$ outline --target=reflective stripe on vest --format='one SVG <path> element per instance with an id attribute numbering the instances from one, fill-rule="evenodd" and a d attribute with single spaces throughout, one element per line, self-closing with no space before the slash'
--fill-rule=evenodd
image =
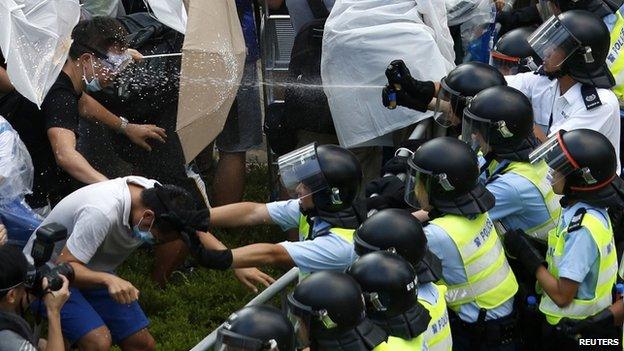
<path id="1" fill-rule="evenodd" d="M 586 300 L 574 299 L 569 305 L 563 308 L 557 306 L 547 294 L 543 294 L 539 308 L 546 316 L 547 321 L 552 325 L 556 324 L 564 317 L 575 319 L 584 319 L 599 312 L 612 304 L 612 289 L 616 281 L 617 269 L 617 259 L 612 230 L 610 220 L 606 228 L 599 219 L 587 212 L 583 218 L 581 225 L 589 231 L 599 251 L 599 272 L 593 300 Z M 564 251 L 565 239 L 566 235 L 578 235 L 573 232 L 568 234 L 567 227 L 561 230 L 552 230 L 549 236 L 547 256 L 548 270 L 554 277 L 558 278 L 559 265 Z"/>
<path id="2" fill-rule="evenodd" d="M 524 230 L 527 235 L 533 238 L 541 241 L 545 243 L 548 239 L 548 234 L 551 230 L 556 228 L 561 212 L 561 207 L 559 201 L 561 197 L 553 192 L 552 187 L 547 177 L 548 171 L 548 167 L 545 162 L 541 162 L 535 166 L 525 162 L 511 162 L 504 170 L 505 173 L 510 172 L 518 175 L 526 179 L 534 185 L 540 193 L 543 201 L 549 213 L 549 219 L 545 222 L 539 225 Z"/>
<path id="3" fill-rule="evenodd" d="M 353 238 L 355 230 L 335 227 L 331 227 L 328 231 L 338 236 L 349 243 L 353 244 Z M 298 228 L 300 242 L 308 239 L 310 229 L 309 225 L 307 221 L 307 217 L 301 214 L 299 221 L 299 230 Z M 301 281 L 310 274 L 308 273 L 299 271 L 299 281 Z"/>
<path id="4" fill-rule="evenodd" d="M 459 252 L 464 266 L 467 282 L 461 284 L 451 285 L 447 284 L 446 300 L 450 308 L 457 312 L 461 305 L 474 301 L 479 307 L 487 309 L 496 308 L 514 296 L 518 289 L 518 284 L 506 258 L 499 239 L 492 222 L 487 214 L 482 214 L 471 220 L 462 216 L 448 214 L 430 221 L 445 230 L 453 241 Z"/>
<path id="5" fill-rule="evenodd" d="M 417 337 L 410 340 L 406 340 L 398 337 L 390 336 L 387 341 L 380 344 L 373 349 L 373 351 L 386 351 L 411 350 L 418 351 L 423 350 L 427 350 L 423 343 L 423 336 L 422 334 Z"/>
<path id="6" fill-rule="evenodd" d="M 624 102 L 624 56 L 622 53 L 622 48 L 624 48 L 624 19 L 619 10 L 615 13 L 617 19 L 610 34 L 610 49 L 607 58 L 606 63 L 615 79 L 617 85 L 611 89 L 615 94 L 620 102 L 620 107 Z"/>
<path id="7" fill-rule="evenodd" d="M 424 333 L 424 342 L 429 351 L 448 351 L 452 350 L 452 339 L 448 313 L 445 299 L 445 295 L 447 290 L 446 286 L 434 284 L 438 292 L 438 299 L 434 305 L 423 299 L 419 299 L 419 301 L 429 312 L 431 319 L 427 329 Z"/>

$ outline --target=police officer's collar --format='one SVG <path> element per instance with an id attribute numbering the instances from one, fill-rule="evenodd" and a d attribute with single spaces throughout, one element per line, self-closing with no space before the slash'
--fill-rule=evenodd
<path id="1" fill-rule="evenodd" d="M 316 351 L 370 351 L 387 340 L 388 335 L 383 329 L 376 325 L 369 318 L 364 318 L 355 328 L 342 332 L 336 332 L 331 330 L 313 331 L 312 339 L 311 350 Z"/>
<path id="2" fill-rule="evenodd" d="M 560 201 L 562 207 L 567 207 L 577 202 L 584 202 L 593 206 L 607 208 L 611 207 L 624 208 L 624 180 L 616 176 L 610 184 L 600 189 L 592 191 L 578 191 L 566 190 L 566 193 Z"/>
<path id="3" fill-rule="evenodd" d="M 310 210 L 306 210 L 300 209 L 302 214 L 311 218 L 320 219 L 331 224 L 332 227 L 351 229 L 357 229 L 363 222 L 366 218 L 366 206 L 365 202 L 355 202 L 353 205 L 339 212 L 329 212 L 315 208 Z"/>
<path id="4" fill-rule="evenodd" d="M 393 317 L 385 318 L 370 318 L 374 323 L 385 330 L 390 336 L 398 337 L 406 340 L 410 340 L 417 337 L 425 331 L 426 331 L 431 319 L 429 311 L 425 308 L 419 302 L 415 302 L 413 306 L 404 312 Z"/>

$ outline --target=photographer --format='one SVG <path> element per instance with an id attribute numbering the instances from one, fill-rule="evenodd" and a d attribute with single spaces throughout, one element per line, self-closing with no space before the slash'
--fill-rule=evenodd
<path id="1" fill-rule="evenodd" d="M 8 246 L 0 246 L 0 341 L 0 351 L 11 351 L 18 350 L 25 351 L 36 350 L 38 342 L 26 321 L 22 318 L 22 314 L 29 304 L 30 296 L 25 286 L 28 263 L 25 257 L 18 249 Z M 61 331 L 60 310 L 69 297 L 68 281 L 65 277 L 61 276 L 63 284 L 60 290 L 47 292 L 43 299 L 48 314 L 48 336 L 47 345 L 39 349 L 48 351 L 65 350 L 64 340 Z M 47 288 L 47 279 L 43 279 L 43 288 Z"/>

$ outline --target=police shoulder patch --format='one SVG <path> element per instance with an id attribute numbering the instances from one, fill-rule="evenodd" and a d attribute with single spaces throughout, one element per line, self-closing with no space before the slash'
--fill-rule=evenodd
<path id="1" fill-rule="evenodd" d="M 603 105 L 598 94 L 596 87 L 585 84 L 581 85 L 581 93 L 583 100 L 587 110 L 590 110 L 594 108 Z"/>
<path id="2" fill-rule="evenodd" d="M 584 216 L 586 213 L 586 209 L 583 207 L 577 210 L 571 220 L 568 226 L 567 232 L 569 233 L 577 230 L 581 228 L 582 227 L 582 223 Z"/>

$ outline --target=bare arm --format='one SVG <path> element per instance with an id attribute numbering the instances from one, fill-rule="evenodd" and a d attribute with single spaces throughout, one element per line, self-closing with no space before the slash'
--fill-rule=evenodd
<path id="1" fill-rule="evenodd" d="M 238 248 L 232 250 L 233 261 L 232 268 L 253 267 L 264 265 L 271 265 L 289 268 L 295 266 L 294 262 L 284 247 L 277 244 L 270 244 L 263 243 L 259 244 L 253 244 Z"/>
<path id="2" fill-rule="evenodd" d="M 139 295 L 139 290 L 134 287 L 131 283 L 109 273 L 93 271 L 87 267 L 70 252 L 66 245 L 57 259 L 60 262 L 66 262 L 70 264 L 74 270 L 75 277 L 73 285 L 79 288 L 89 288 L 105 286 L 113 299 L 119 303 L 128 304 L 138 299 Z"/>
<path id="3" fill-rule="evenodd" d="M 213 227 L 223 227 L 227 228 L 232 227 L 250 226 L 264 224 L 272 224 L 273 222 L 269 214 L 266 204 L 249 202 L 240 202 L 242 203 L 237 203 L 211 208 L 210 213 L 210 222 Z"/>
<path id="4" fill-rule="evenodd" d="M 6 93 L 10 92 L 14 90 L 14 87 L 9 79 L 7 71 L 5 69 L 0 67 L 0 92 L 5 93 Z"/>
<path id="5" fill-rule="evenodd" d="M 130 141 L 151 152 L 151 146 L 145 141 L 149 139 L 154 139 L 163 143 L 165 142 L 166 134 L 164 129 L 150 124 L 137 124 L 129 123 L 124 130 L 121 129 L 122 121 L 119 117 L 112 113 L 92 97 L 83 92 L 78 104 L 80 116 L 89 119 L 95 120 L 103 124 L 112 130 L 124 132 Z"/>
<path id="6" fill-rule="evenodd" d="M 537 271 L 536 274 L 537 279 L 543 289 L 553 301 L 558 306 L 562 308 L 570 304 L 573 300 L 578 290 L 579 283 L 566 278 L 556 279 L 544 266 L 540 266 Z"/>
<path id="7" fill-rule="evenodd" d="M 64 128 L 54 127 L 47 130 L 47 134 L 51 144 L 57 164 L 74 178 L 84 183 L 89 184 L 107 180 L 105 176 L 93 168 L 89 163 L 76 149 L 76 137 L 73 131 Z"/>

